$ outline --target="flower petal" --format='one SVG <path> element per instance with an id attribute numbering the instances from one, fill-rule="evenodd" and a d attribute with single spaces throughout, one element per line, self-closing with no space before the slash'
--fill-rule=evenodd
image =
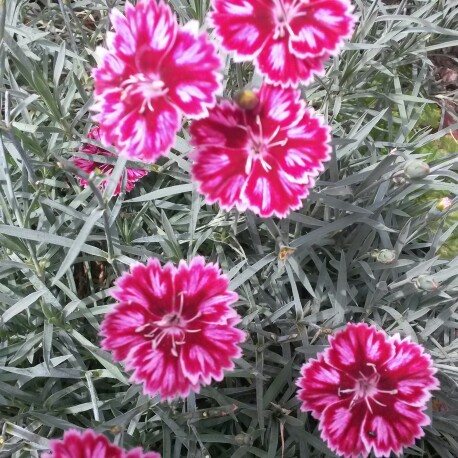
<path id="1" fill-rule="evenodd" d="M 123 450 L 119 447 L 110 443 L 104 435 L 100 434 L 96 434 L 93 430 L 89 429 L 81 433 L 73 428 L 65 432 L 62 440 L 54 440 L 50 441 L 51 454 L 42 454 L 40 458 L 74 458 L 78 457 L 89 458 L 123 458 L 124 454 Z"/>
<path id="2" fill-rule="evenodd" d="M 145 74 L 158 72 L 163 58 L 174 44 L 178 30 L 176 19 L 170 7 L 161 0 L 159 2 L 147 0 L 143 0 L 138 2 L 134 12 L 128 17 L 132 29 L 137 37 L 135 57 L 136 70 Z"/>
<path id="3" fill-rule="evenodd" d="M 304 114 L 299 124 L 284 131 L 287 142 L 283 148 L 273 148 L 269 151 L 276 159 L 279 165 L 285 173 L 297 182 L 308 181 L 307 177 L 317 177 L 324 169 L 324 163 L 330 159 L 331 149 L 330 144 L 331 138 L 329 126 L 325 125 L 322 117 L 314 114 L 313 110 L 308 109 Z"/>
<path id="4" fill-rule="evenodd" d="M 145 308 L 137 304 L 123 303 L 117 305 L 102 323 L 101 331 L 101 335 L 105 336 L 101 343 L 101 347 L 106 350 L 112 350 L 115 361 L 121 361 L 126 359 L 131 351 L 134 351 L 136 347 L 144 344 L 144 339 L 136 330 L 148 323 L 150 317 L 148 312 Z"/>
<path id="5" fill-rule="evenodd" d="M 118 127 L 114 129 L 118 138 L 118 144 L 122 152 L 129 157 L 136 158 L 148 162 L 154 162 L 159 156 L 167 154 L 170 149 L 174 144 L 176 134 L 181 125 L 181 113 L 163 98 L 154 101 L 154 110 L 148 110 L 143 117 L 136 111 L 138 107 L 133 107 L 119 122 Z"/>
<path id="6" fill-rule="evenodd" d="M 207 115 L 207 109 L 215 105 L 216 101 L 216 94 L 220 92 L 222 88 L 221 82 L 222 76 L 218 72 L 222 64 L 216 53 L 215 45 L 209 41 L 206 34 L 198 34 L 198 21 L 191 21 L 178 31 L 175 42 L 169 53 L 163 59 L 160 71 L 161 77 L 169 91 L 167 95 L 177 107 L 192 119 L 203 117 Z"/>
<path id="7" fill-rule="evenodd" d="M 359 374 L 361 373 L 369 375 L 373 374 L 372 366 L 379 368 L 394 356 L 395 351 L 394 346 L 386 337 L 386 334 L 381 331 L 377 331 L 374 326 L 369 326 L 365 323 L 355 324 L 351 323 L 342 331 L 338 332 L 335 336 L 330 338 L 331 347 L 327 349 L 325 356 L 326 362 L 337 369 L 352 374 Z"/>
<path id="8" fill-rule="evenodd" d="M 301 200 L 309 194 L 309 189 L 313 187 L 314 183 L 313 179 L 308 177 L 303 183 L 296 183 L 289 178 L 278 166 L 274 160 L 267 165 L 271 168 L 267 169 L 258 159 L 253 165 L 249 176 L 242 190 L 242 198 L 251 210 L 263 217 L 268 217 L 275 215 L 280 218 L 284 218 L 293 210 L 301 208 L 303 204 Z"/>
<path id="9" fill-rule="evenodd" d="M 184 398 L 188 396 L 191 389 L 198 393 L 200 388 L 198 384 L 191 383 L 189 379 L 183 372 L 181 368 L 179 358 L 171 354 L 170 349 L 166 349 L 166 344 L 156 350 L 152 350 L 151 343 L 146 342 L 140 346 L 135 348 L 126 364 L 126 369 L 134 371 L 130 380 L 137 383 L 143 383 L 143 389 L 144 393 L 154 396 L 158 394 L 162 400 L 172 400 L 179 396 Z"/>
<path id="10" fill-rule="evenodd" d="M 210 22 L 215 28 L 218 35 L 221 39 L 223 48 L 229 52 L 234 52 L 236 61 L 251 59 L 255 57 L 260 51 L 266 41 L 272 33 L 274 22 L 271 9 L 269 8 L 270 2 L 266 0 L 212 0 L 213 10 L 210 16 Z"/>
<path id="11" fill-rule="evenodd" d="M 340 378 L 344 375 L 339 371 L 327 364 L 324 359 L 322 354 L 318 354 L 318 359 L 312 359 L 301 367 L 301 376 L 297 382 L 299 389 L 297 398 L 302 401 L 301 408 L 302 411 L 311 411 L 315 418 L 319 419 L 325 408 L 332 404 L 341 400 L 338 394 L 339 388 L 342 382 Z"/>
<path id="12" fill-rule="evenodd" d="M 351 13 L 352 7 L 349 1 L 345 0 L 322 0 L 318 2 L 304 2 L 299 10 L 290 23 L 290 27 L 294 34 L 290 42 L 290 49 L 297 57 L 313 57 L 324 53 L 335 54 L 340 50 L 345 40 L 351 37 L 356 19 Z"/>
<path id="13" fill-rule="evenodd" d="M 322 439 L 326 441 L 330 449 L 342 455 L 346 458 L 358 458 L 362 455 L 367 458 L 368 451 L 363 441 L 361 432 L 365 419 L 367 409 L 363 402 L 355 405 L 350 409 L 350 399 L 346 399 L 339 402 L 334 403 L 328 406 L 322 413 L 319 426 Z"/>
<path id="14" fill-rule="evenodd" d="M 246 130 L 241 127 L 244 119 L 242 111 L 235 105 L 226 100 L 223 100 L 211 110 L 208 117 L 191 123 L 189 131 L 192 137 L 191 144 L 197 147 L 210 145 L 219 147 L 242 148 L 246 146 L 248 138 Z"/>
<path id="15" fill-rule="evenodd" d="M 279 127 L 283 129 L 295 126 L 301 121 L 306 111 L 305 104 L 301 97 L 301 92 L 290 88 L 282 88 L 266 84 L 264 84 L 259 91 L 258 95 L 260 100 L 259 109 L 256 113 L 262 120 L 262 131 L 264 137 L 270 137 L 275 131 Z M 253 119 L 254 122 L 257 116 L 248 116 L 248 120 Z M 256 127 L 252 121 L 251 124 L 252 129 L 256 131 Z"/>
<path id="16" fill-rule="evenodd" d="M 194 384 L 200 383 L 206 385 L 210 383 L 213 378 L 216 381 L 222 381 L 224 374 L 224 370 L 232 370 L 234 367 L 233 358 L 238 358 L 243 354 L 238 344 L 244 341 L 246 337 L 245 333 L 238 329 L 219 326 L 208 326 L 201 334 L 196 334 L 189 339 L 189 344 L 182 348 L 180 359 L 181 368 L 186 377 Z"/>
<path id="17" fill-rule="evenodd" d="M 300 83 L 306 85 L 312 82 L 315 76 L 325 76 L 324 62 L 329 59 L 327 54 L 309 57 L 307 59 L 299 58 L 290 52 L 289 47 L 288 37 L 286 36 L 275 40 L 272 38 L 267 41 L 262 53 L 259 54 L 256 59 L 260 71 L 266 78 L 269 83 L 286 87 L 296 87 Z"/>
<path id="18" fill-rule="evenodd" d="M 97 162 L 93 160 L 78 157 L 74 157 L 73 162 L 77 167 L 90 174 L 98 171 L 108 177 L 101 183 L 100 187 L 104 188 L 108 183 L 113 170 L 115 166 L 110 164 Z M 131 191 L 134 187 L 136 182 L 150 172 L 146 170 L 127 168 L 125 172 L 127 174 L 126 187 L 126 192 Z M 82 153 L 98 155 L 113 158 L 117 157 L 110 152 L 100 147 L 90 144 L 86 144 L 81 149 Z M 101 141 L 100 130 L 98 126 L 96 126 L 89 132 L 88 137 L 90 139 L 94 139 L 100 142 Z M 123 179 L 122 176 L 114 191 L 113 196 L 118 195 L 121 191 L 121 187 Z M 88 181 L 78 176 L 76 176 L 81 186 L 85 187 L 89 186 Z"/>
<path id="19" fill-rule="evenodd" d="M 389 406 L 387 400 L 387 396 L 383 401 L 387 402 L 386 406 L 378 406 L 374 405 L 372 413 L 368 410 L 362 433 L 363 440 L 369 449 L 373 447 L 376 457 L 380 457 L 384 456 L 389 457 L 391 453 L 400 454 L 404 447 L 408 447 L 414 444 L 416 439 L 424 436 L 424 432 L 422 428 L 430 424 L 430 418 L 421 411 L 421 409 L 408 405 L 392 396 L 393 401 Z"/>
<path id="20" fill-rule="evenodd" d="M 395 354 L 385 365 L 383 369 L 383 374 L 384 378 L 388 379 L 398 391 L 397 398 L 407 403 L 412 406 L 424 406 L 427 401 L 431 398 L 431 390 L 439 389 L 439 383 L 437 379 L 434 375 L 437 370 L 433 368 L 431 357 L 425 353 L 422 346 L 412 342 L 408 338 L 401 340 L 398 334 L 391 338 L 395 348 Z"/>
<path id="21" fill-rule="evenodd" d="M 198 188 L 199 192 L 205 195 L 206 202 L 210 204 L 218 202 L 221 208 L 228 211 L 235 206 L 240 211 L 246 210 L 246 206 L 241 197 L 241 192 L 246 180 L 246 174 L 245 170 L 248 154 L 245 149 L 241 149 L 221 147 L 212 147 L 202 147 L 195 151 L 193 155 L 194 163 L 192 167 L 192 177 L 198 184 Z"/>

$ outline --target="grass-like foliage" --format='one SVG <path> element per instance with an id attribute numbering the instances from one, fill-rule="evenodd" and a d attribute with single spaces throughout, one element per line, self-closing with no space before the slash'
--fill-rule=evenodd
<path id="1" fill-rule="evenodd" d="M 103 44 L 109 26 L 108 11 L 124 4 L 115 0 L 0 0 L 0 429 L 0 457 L 35 458 L 48 448 L 48 439 L 61 436 L 69 428 L 92 428 L 124 447 L 159 451 L 163 457 L 334 457 L 320 437 L 316 420 L 299 410 L 295 383 L 301 365 L 327 346 L 328 335 L 351 321 L 374 324 L 391 334 L 396 332 L 424 345 L 433 358 L 441 384 L 427 413 L 433 418 L 424 438 L 406 452 L 406 456 L 453 458 L 458 456 L 458 147 L 450 132 L 458 128 L 458 120 L 445 101 L 453 101 L 454 91 L 438 80 L 438 55 L 455 68 L 458 54 L 444 55 L 445 50 L 458 44 L 458 10 L 454 1 L 380 0 L 355 0 L 358 28 L 342 53 L 329 62 L 326 75 L 302 91 L 305 98 L 333 127 L 333 155 L 303 208 L 285 219 L 256 217 L 253 213 L 222 212 L 217 205 L 206 205 L 190 180 L 189 135 L 186 123 L 171 153 L 153 165 L 129 161 L 128 166 L 152 170 L 132 190 L 113 197 L 116 177 L 103 193 L 97 192 L 100 177 L 94 177 L 95 186 L 81 189 L 69 158 L 88 156 L 79 151 L 90 130 L 95 46 Z M 142 394 L 141 386 L 128 383 L 129 374 L 100 347 L 99 324 L 113 302 L 110 293 L 114 280 L 133 263 L 155 256 L 164 262 L 190 258 L 198 254 L 220 264 L 240 298 L 235 306 L 250 337 L 243 344 L 243 357 L 221 383 L 203 388 L 199 394 L 168 404 Z M 250 64 L 235 64 L 227 56 L 224 84 L 227 97 L 257 78 Z M 169 0 L 182 23 L 194 18 L 203 23 L 209 6 L 207 0 Z M 407 180 L 402 172 L 407 160 L 426 159 L 431 171 L 425 178 Z M 437 208 L 438 198 L 449 196 L 455 204 L 442 211 Z M 120 158 L 113 174 L 119 177 L 125 164 Z M 100 156 L 101 163 L 117 160 Z"/>

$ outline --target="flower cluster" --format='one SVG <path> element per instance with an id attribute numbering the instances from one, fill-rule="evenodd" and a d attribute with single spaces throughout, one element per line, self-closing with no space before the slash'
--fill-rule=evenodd
<path id="1" fill-rule="evenodd" d="M 388 457 L 392 452 L 397 454 L 424 435 L 423 427 L 430 424 L 430 419 L 424 412 L 432 391 L 439 387 L 430 356 L 424 353 L 423 347 L 397 335 L 389 337 L 383 332 L 363 324 L 350 324 L 343 330 L 330 339 L 330 347 L 302 367 L 301 376 L 297 382 L 300 389 L 298 394 L 302 411 L 310 411 L 319 422 L 321 436 L 332 450 L 345 457 L 367 457 L 372 449 L 376 457 Z"/>
<path id="2" fill-rule="evenodd" d="M 348 0 L 301 1 L 297 0 L 213 0 L 209 22 L 214 28 L 224 49 L 233 53 L 235 60 L 254 60 L 260 73 L 266 77 L 266 82 L 255 96 L 260 96 L 257 107 L 238 106 L 226 100 L 218 102 L 216 98 L 221 89 L 221 62 L 214 45 L 204 33 L 199 33 L 197 21 L 191 21 L 183 26 L 179 25 L 170 8 L 161 0 L 139 0 L 135 7 L 127 1 L 124 16 L 115 8 L 110 16 L 114 30 L 108 34 L 105 48 L 98 48 L 100 63 L 93 73 L 95 84 L 94 120 L 100 124 L 101 141 L 106 145 L 114 145 L 122 154 L 151 163 L 172 149 L 183 115 L 194 121 L 191 127 L 195 149 L 193 175 L 208 203 L 218 202 L 223 209 L 251 210 L 263 217 L 274 215 L 284 217 L 292 210 L 299 209 L 329 157 L 330 130 L 325 124 L 323 118 L 307 108 L 294 89 L 300 82 L 306 84 L 324 72 L 324 61 L 341 49 L 344 42 L 353 32 L 355 20 Z"/>
<path id="3" fill-rule="evenodd" d="M 76 430 L 71 429 L 65 432 L 62 440 L 52 440 L 50 443 L 51 454 L 45 453 L 41 455 L 41 458 L 161 458 L 159 453 L 153 452 L 144 452 L 141 448 L 137 448 L 130 451 L 126 451 L 115 445 L 111 444 L 105 436 L 100 434 L 96 434 L 94 431 L 89 429 L 81 433 Z"/>
<path id="4" fill-rule="evenodd" d="M 306 105 L 297 86 L 324 74 L 324 62 L 340 51 L 346 39 L 352 35 L 356 20 L 348 0 L 212 0 L 209 20 L 223 49 L 231 53 L 237 62 L 251 60 L 265 81 L 259 89 L 243 90 L 231 100 L 217 98 L 222 90 L 222 63 L 215 45 L 193 20 L 181 26 L 164 0 L 138 0 L 135 6 L 127 1 L 124 14 L 113 8 L 110 18 L 114 29 L 107 34 L 106 47 L 98 49 L 99 63 L 94 72 L 94 119 L 99 125 L 88 136 L 130 158 L 150 163 L 167 154 L 173 146 L 184 116 L 191 121 L 192 177 L 208 204 L 218 203 L 223 210 L 252 211 L 261 217 L 285 217 L 293 210 L 300 209 L 330 157 L 331 130 L 322 116 Z M 105 316 L 101 325 L 102 345 L 132 373 L 130 381 L 142 384 L 144 393 L 170 401 L 197 391 L 214 381 L 221 381 L 242 353 L 240 345 L 247 336 L 237 326 L 242 320 L 232 306 L 239 296 L 228 289 L 230 283 L 217 265 L 195 256 L 190 262 L 162 266 L 157 258 L 133 266 L 117 280 L 113 296 L 117 302 Z M 424 412 L 431 391 L 439 387 L 431 361 L 421 346 L 396 335 L 391 337 L 364 324 L 351 324 L 330 339 L 330 347 L 303 366 L 298 383 L 302 411 L 311 411 L 329 448 L 346 457 L 398 454 L 424 434 L 422 428 L 431 422 Z M 70 430 L 61 441 L 51 442 L 52 454 L 43 454 L 42 458 L 158 458 L 159 454 L 138 449 L 126 452 L 90 430 L 83 434 Z M 77 157 L 73 162 L 88 173 L 99 171 L 108 177 L 114 167 Z M 147 171 L 127 169 L 127 192 Z M 88 144 L 81 152 L 112 157 L 105 149 Z"/>

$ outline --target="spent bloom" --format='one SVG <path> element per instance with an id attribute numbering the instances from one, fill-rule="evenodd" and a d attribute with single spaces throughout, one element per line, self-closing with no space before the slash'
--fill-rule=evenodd
<path id="1" fill-rule="evenodd" d="M 225 100 L 210 111 L 208 118 L 192 122 L 190 127 L 191 143 L 195 148 L 191 156 L 194 161 L 192 172 L 193 179 L 197 181 L 199 191 L 205 195 L 207 203 L 218 202 L 222 209 L 228 210 L 235 206 L 240 212 L 249 209 L 262 217 L 276 216 L 284 217 L 292 210 L 302 208 L 302 201 L 314 185 L 315 179 L 324 169 L 323 163 L 329 159 L 330 149 L 330 127 L 324 124 L 324 120 L 302 101 L 300 91 L 293 89 L 284 89 L 266 84 L 259 90 L 249 91 L 252 96 L 238 96 L 238 104 Z"/>
<path id="2" fill-rule="evenodd" d="M 421 345 L 411 342 L 409 338 L 401 339 L 398 334 L 391 337 L 365 324 L 349 324 L 345 329 L 330 338 L 330 347 L 302 366 L 301 375 L 297 383 L 300 389 L 298 394 L 302 411 L 309 411 L 318 420 L 322 438 L 332 450 L 345 457 L 368 457 L 372 448 L 375 457 L 389 457 L 391 452 L 400 454 L 403 448 L 411 445 L 424 434 L 422 427 L 430 424 L 430 418 L 423 412 L 431 395 L 430 391 L 440 387 L 430 358 Z"/>
<path id="3" fill-rule="evenodd" d="M 102 183 L 102 187 L 106 186 L 114 168 L 114 165 L 110 164 L 97 162 L 98 161 L 82 158 L 74 158 L 73 161 L 76 166 L 89 174 L 96 172 L 102 174 L 107 177 Z M 127 168 L 126 171 L 127 176 L 126 191 L 128 192 L 132 190 L 136 182 L 150 172 L 146 170 Z M 117 157 L 115 155 L 103 148 L 91 144 L 87 144 L 80 149 L 80 151 L 87 154 L 103 156 L 113 158 Z M 100 130 L 98 126 L 92 129 L 88 134 L 88 138 L 92 140 L 101 141 Z M 88 187 L 88 182 L 84 179 L 80 177 L 77 177 L 80 185 L 84 187 Z M 120 180 L 115 190 L 114 195 L 118 195 L 121 190 L 122 180 Z"/>
<path id="4" fill-rule="evenodd" d="M 295 86 L 299 83 L 307 84 L 313 80 L 314 75 L 324 75 L 324 63 L 330 56 L 338 53 L 346 40 L 351 37 L 356 19 L 351 13 L 353 8 L 348 0 L 212 0 L 213 10 L 210 16 L 210 20 L 221 40 L 222 45 L 226 51 L 232 52 L 236 61 L 254 60 L 259 71 L 266 77 L 268 82 L 285 86 Z"/>
<path id="5" fill-rule="evenodd" d="M 175 135 L 181 126 L 182 114 L 194 119 L 206 116 L 208 108 L 215 104 L 216 94 L 221 88 L 221 76 L 218 72 L 221 66 L 215 47 L 208 39 L 207 35 L 198 32 L 198 21 L 190 21 L 183 27 L 179 26 L 170 8 L 161 0 L 141 0 L 134 6 L 127 1 L 124 15 L 114 8 L 110 16 L 115 31 L 107 33 L 107 48 L 98 48 L 100 63 L 93 73 L 95 84 L 93 111 L 97 113 L 94 118 L 100 125 L 102 139 L 107 145 L 113 144 L 126 156 L 153 163 L 158 157 L 167 153 L 174 144 Z"/>
<path id="6" fill-rule="evenodd" d="M 115 445 L 111 444 L 104 435 L 95 433 L 92 429 L 86 430 L 82 433 L 74 429 L 70 429 L 64 433 L 63 440 L 50 440 L 50 447 L 51 453 L 43 453 L 40 458 L 161 458 L 159 453 L 153 452 L 143 452 L 140 447 L 130 451 L 126 451 Z"/>
<path id="7" fill-rule="evenodd" d="M 186 397 L 191 390 L 198 392 L 200 387 L 223 379 L 225 370 L 231 370 L 235 367 L 232 359 L 241 357 L 241 349 L 238 344 L 245 340 L 245 333 L 234 327 L 242 320 L 231 306 L 238 298 L 237 294 L 228 290 L 228 279 L 213 262 L 206 264 L 203 257 L 196 257 L 188 264 L 182 260 L 176 268 L 171 262 L 162 267 L 157 259 L 151 258 L 146 265 L 138 264 L 132 267 L 130 273 L 123 274 L 116 282 L 117 289 L 111 294 L 120 302 L 106 315 L 102 325 L 102 348 L 112 351 L 115 360 L 125 362 L 126 369 L 133 371 L 131 381 L 144 384 L 144 393 L 152 395 L 158 394 L 162 400 L 171 400 L 178 396 Z"/>

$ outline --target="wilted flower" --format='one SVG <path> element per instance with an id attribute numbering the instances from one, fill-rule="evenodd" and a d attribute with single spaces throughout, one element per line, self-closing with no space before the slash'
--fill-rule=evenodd
<path id="1" fill-rule="evenodd" d="M 65 432 L 62 440 L 51 440 L 50 443 L 51 454 L 45 453 L 41 455 L 41 458 L 160 458 L 160 454 L 155 452 L 143 452 L 140 447 L 130 451 L 126 451 L 115 445 L 111 444 L 104 435 L 95 433 L 93 430 L 89 429 L 81 433 L 73 429 L 71 429 Z"/>
<path id="2" fill-rule="evenodd" d="M 424 178 L 429 175 L 430 171 L 430 167 L 427 163 L 420 160 L 415 159 L 407 162 L 404 167 L 404 172 L 407 177 L 412 180 Z"/>
<path id="3" fill-rule="evenodd" d="M 218 70 L 222 67 L 214 45 L 209 41 L 207 35 L 198 33 L 198 21 L 190 21 L 183 27 L 179 26 L 170 8 L 161 0 L 141 0 L 134 6 L 127 2 L 124 16 L 115 8 L 110 16 L 115 32 L 110 32 L 107 37 L 107 49 L 99 48 L 100 64 L 93 72 L 95 83 L 95 105 L 93 109 L 98 114 L 93 118 L 100 123 L 102 139 L 106 145 L 114 144 L 124 155 L 153 163 L 158 157 L 167 153 L 174 144 L 175 136 L 181 125 L 182 114 L 194 119 L 206 116 L 208 108 L 215 104 L 215 97 L 221 86 Z"/>
<path id="4" fill-rule="evenodd" d="M 131 381 L 144 384 L 144 393 L 152 395 L 158 394 L 162 400 L 171 400 L 177 396 L 186 397 L 191 389 L 197 393 L 202 385 L 209 385 L 213 380 L 222 381 L 225 370 L 232 370 L 234 366 L 232 359 L 241 357 L 241 350 L 238 344 L 244 340 L 246 333 L 234 327 L 242 320 L 230 305 L 236 301 L 239 295 L 228 290 L 228 280 L 214 263 L 206 264 L 203 257 L 196 257 L 188 264 L 182 260 L 176 268 L 171 262 L 162 267 L 157 259 L 150 259 L 146 265 L 139 264 L 132 267 L 130 273 L 126 273 L 116 281 L 117 288 L 112 294 L 120 302 L 106 315 L 101 327 L 103 337 L 102 348 L 113 351 L 114 360 L 125 362 L 127 370 L 133 370 Z"/>
<path id="5" fill-rule="evenodd" d="M 210 21 L 221 39 L 223 47 L 229 52 L 233 52 L 235 61 L 254 60 L 259 71 L 266 77 L 268 82 L 285 86 L 296 86 L 300 82 L 306 84 L 312 81 L 315 75 L 324 75 L 324 63 L 330 56 L 338 53 L 346 39 L 351 37 L 356 19 L 351 13 L 353 9 L 348 0 L 305 1 L 297 0 L 271 0 L 267 1 L 251 0 L 212 0 L 213 11 L 210 15 Z"/>
<path id="6" fill-rule="evenodd" d="M 261 89 L 252 91 L 260 101 L 254 109 L 244 109 L 240 105 L 224 100 L 211 110 L 208 118 L 192 122 L 190 127 L 191 143 L 196 149 L 191 156 L 194 161 L 191 174 L 197 182 L 199 191 L 204 194 L 208 203 L 218 202 L 223 209 L 229 210 L 235 206 L 240 212 L 248 209 L 265 218 L 274 214 L 283 218 L 292 210 L 302 208 L 302 199 L 308 196 L 317 176 L 324 170 L 324 162 L 330 158 L 330 127 L 324 124 L 324 119 L 305 105 L 298 90 L 263 85 Z"/>
<path id="7" fill-rule="evenodd" d="M 330 347 L 302 366 L 301 375 L 297 383 L 300 389 L 298 394 L 302 411 L 310 411 L 318 421 L 322 439 L 326 441 L 332 450 L 345 457 L 367 457 L 372 451 L 376 457 L 388 457 L 391 453 L 400 454 L 403 448 L 410 446 L 424 434 L 423 427 L 430 424 L 430 419 L 424 412 L 432 391 L 439 387 L 430 356 L 424 353 L 424 349 L 421 345 L 411 342 L 409 338 L 401 339 L 398 334 L 391 337 L 365 324 L 349 324 L 344 330 L 329 338 Z"/>
<path id="8" fill-rule="evenodd" d="M 284 262 L 295 252 L 296 248 L 287 246 L 280 246 L 278 253 L 278 258 L 279 260 Z"/>
<path id="9" fill-rule="evenodd" d="M 102 187 L 106 186 L 114 168 L 114 165 L 94 161 L 89 159 L 79 158 L 74 158 L 73 161 L 76 166 L 89 174 L 94 173 L 100 173 L 107 177 L 102 183 Z M 126 168 L 127 179 L 126 186 L 126 193 L 133 189 L 136 182 L 150 172 L 145 170 Z M 91 144 L 87 144 L 80 149 L 83 153 L 115 158 L 116 156 L 110 152 L 104 149 Z M 99 141 L 101 141 L 99 127 L 95 127 L 88 133 L 88 138 Z M 122 178 L 114 190 L 114 195 L 118 195 L 121 192 Z M 78 176 L 77 178 L 81 186 L 86 187 L 88 186 L 88 182 L 84 179 Z"/>

